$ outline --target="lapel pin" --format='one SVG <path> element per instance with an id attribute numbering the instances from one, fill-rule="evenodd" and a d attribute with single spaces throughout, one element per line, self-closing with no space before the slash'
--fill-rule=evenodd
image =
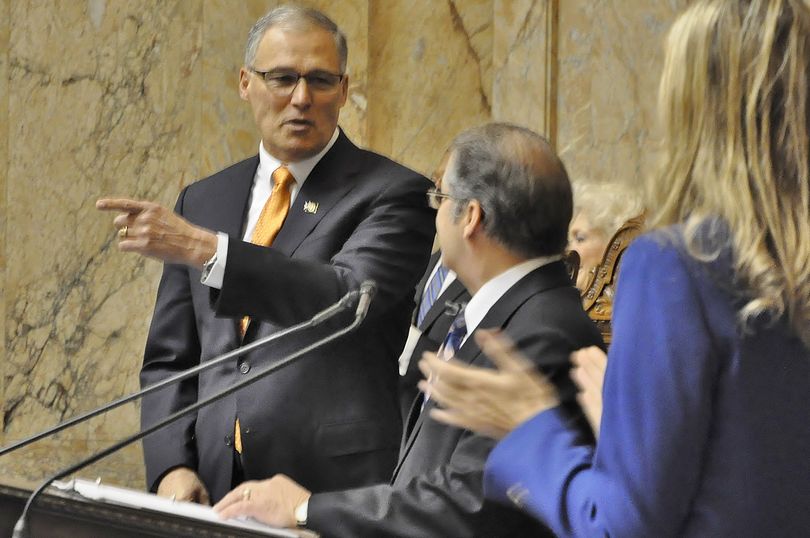
<path id="1" fill-rule="evenodd" d="M 306 201 L 303 206 L 303 210 L 305 213 L 316 214 L 319 206 L 319 202 L 310 201 Z"/>

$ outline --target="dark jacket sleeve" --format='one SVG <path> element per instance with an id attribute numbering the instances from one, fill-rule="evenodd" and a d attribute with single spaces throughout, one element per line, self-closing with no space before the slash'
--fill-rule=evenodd
<path id="1" fill-rule="evenodd" d="M 369 318 L 382 315 L 391 307 L 400 304 L 412 291 L 427 262 L 434 233 L 434 212 L 427 206 L 424 194 L 428 185 L 427 180 L 414 174 L 389 183 L 366 208 L 349 237 L 328 263 L 303 257 L 290 257 L 275 249 L 262 247 L 241 241 L 230 241 L 222 289 L 214 297 L 214 305 L 219 316 L 249 315 L 282 326 L 287 326 L 303 321 L 336 301 L 366 280 L 373 280 L 377 286 L 377 293 L 369 313 Z M 317 237 L 307 239 L 312 243 Z"/>

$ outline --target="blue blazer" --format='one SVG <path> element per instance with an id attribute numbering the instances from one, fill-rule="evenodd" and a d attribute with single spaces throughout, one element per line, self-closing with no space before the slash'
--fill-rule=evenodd
<path id="1" fill-rule="evenodd" d="M 701 264 L 684 252 L 679 227 L 638 239 L 625 253 L 614 311 L 614 340 L 610 349 L 604 389 L 601 431 L 597 447 L 576 444 L 576 432 L 569 430 L 556 408 L 540 414 L 510 433 L 491 453 L 484 476 L 487 496 L 520 506 L 548 524 L 559 536 L 806 536 L 810 528 L 810 354 L 782 319 L 770 322 L 761 318 L 743 332 L 736 315 L 744 300 L 736 289 L 727 249 L 712 264 Z"/>

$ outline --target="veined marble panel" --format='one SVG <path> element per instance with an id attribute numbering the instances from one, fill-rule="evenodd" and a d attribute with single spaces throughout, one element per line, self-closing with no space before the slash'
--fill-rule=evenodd
<path id="1" fill-rule="evenodd" d="M 5 318 L 6 284 L 5 280 L 6 250 L 6 241 L 5 237 L 7 208 L 6 195 L 7 186 L 9 129 L 8 118 L 8 60 L 10 0 L 0 0 L 0 365 L 6 363 L 6 353 L 7 341 L 5 329 Z M 0 402 L 4 401 L 5 378 L 0 377 Z M 0 445 L 4 444 L 4 433 L 0 430 Z M 3 368 L 0 366 L 0 374 Z"/>
<path id="2" fill-rule="evenodd" d="M 202 171 L 205 176 L 257 152 L 259 137 L 248 103 L 240 99 L 238 93 L 239 70 L 243 64 L 244 52 L 248 31 L 257 20 L 280 2 L 265 0 L 234 1 L 230 0 L 203 0 L 202 97 Z M 350 85 L 349 98 L 341 113 L 340 124 L 356 144 L 367 144 L 366 123 L 366 87 L 368 56 L 368 0 L 347 0 L 339 3 L 326 0 L 313 0 L 301 3 L 323 11 L 346 33 L 349 48 L 348 69 Z"/>
<path id="3" fill-rule="evenodd" d="M 371 3 L 369 34 L 369 140 L 372 148 L 429 175 L 434 169 L 448 144 L 460 130 L 488 121 L 491 115 L 492 59 L 492 0 L 448 0 L 441 2 L 413 2 L 409 0 L 389 0 Z"/>
<path id="4" fill-rule="evenodd" d="M 94 210 L 94 199 L 107 195 L 122 195 L 173 203 L 180 186 L 199 176 L 198 142 L 201 76 L 201 0 L 172 0 L 156 4 L 149 0 L 91 0 L 56 4 L 47 0 L 11 3 L 10 13 L 9 82 L 9 168 L 6 226 L 14 231 L 14 241 L 7 244 L 5 285 L 7 356 L 2 374 L 6 384 L 3 406 L 3 427 L 7 441 L 30 434 L 135 389 L 142 352 L 161 264 L 116 252 L 111 217 Z M 133 432 L 138 427 L 137 412 L 131 407 L 112 418 L 75 428 L 62 436 L 63 446 L 103 444 Z M 7 472 L 35 478 L 30 461 L 17 459 L 4 462 Z M 131 485 L 142 486 L 141 470 L 131 476 Z M 132 468 L 141 469 L 139 455 Z"/>
<path id="5" fill-rule="evenodd" d="M 559 27 L 558 146 L 572 178 L 599 181 L 623 181 L 636 185 L 651 171 L 654 164 L 655 110 L 657 87 L 663 60 L 663 40 L 675 16 L 686 4 L 686 0 L 668 0 L 657 2 L 642 0 L 567 0 L 560 2 Z"/>
<path id="6" fill-rule="evenodd" d="M 206 176 L 255 153 L 258 147 L 258 136 L 249 105 L 240 99 L 238 92 L 239 70 L 243 63 L 244 49 L 248 32 L 255 21 L 271 8 L 280 3 L 275 1 L 253 0 L 234 2 L 230 0 L 203 0 L 201 118 L 202 176 Z M 189 182 L 200 178 L 190 176 Z"/>
<path id="7" fill-rule="evenodd" d="M 547 62 L 551 37 L 547 30 L 552 0 L 495 0 L 494 19 L 493 69 L 494 73 L 492 119 L 520 124 L 547 136 L 546 121 L 546 103 L 548 87 Z"/>
<path id="8" fill-rule="evenodd" d="M 50 476 L 69 466 L 73 465 L 93 454 L 106 448 L 114 442 L 110 440 L 91 440 L 69 436 L 58 436 L 51 439 L 47 439 L 20 450 L 20 454 L 10 455 L 0 460 L 0 473 L 3 477 L 3 484 L 13 484 L 31 489 L 37 486 L 46 476 Z M 144 489 L 141 447 L 138 443 L 127 447 L 100 461 L 78 472 L 76 476 L 89 479 L 101 478 L 105 484 L 116 485 Z"/>

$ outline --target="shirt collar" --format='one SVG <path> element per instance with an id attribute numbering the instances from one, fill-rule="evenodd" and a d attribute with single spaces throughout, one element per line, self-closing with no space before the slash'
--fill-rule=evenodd
<path id="1" fill-rule="evenodd" d="M 470 300 L 465 308 L 464 312 L 467 329 L 467 336 L 471 335 L 488 312 L 501 297 L 519 281 L 534 270 L 548 264 L 563 259 L 561 255 L 550 256 L 533 258 L 515 265 L 486 282 Z"/>
<path id="2" fill-rule="evenodd" d="M 301 187 L 317 164 L 336 142 L 339 135 L 339 128 L 336 128 L 331 138 L 324 148 L 317 154 L 301 161 L 290 163 L 285 163 L 270 154 L 265 148 L 260 140 L 259 151 L 260 169 L 267 171 L 268 174 L 272 174 L 279 166 L 284 165 L 289 169 L 296 181 L 298 187 Z"/>

